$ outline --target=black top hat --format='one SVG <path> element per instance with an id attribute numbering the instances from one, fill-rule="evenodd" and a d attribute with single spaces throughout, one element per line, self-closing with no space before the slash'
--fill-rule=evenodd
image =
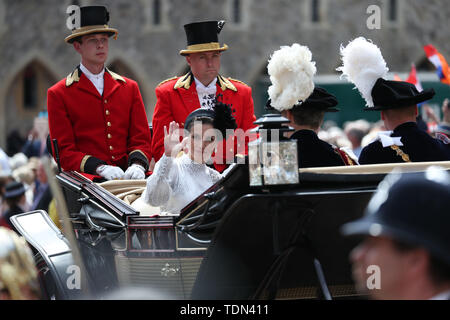
<path id="1" fill-rule="evenodd" d="M 225 44 L 221 47 L 218 40 L 218 35 L 222 29 L 226 21 L 213 21 L 197 22 L 184 25 L 185 30 L 187 38 L 187 48 L 180 51 L 180 55 L 187 55 L 191 53 L 211 51 L 223 51 L 228 49 L 228 46 Z"/>
<path id="2" fill-rule="evenodd" d="M 401 108 L 416 105 L 421 102 L 431 99 L 435 94 L 434 89 L 426 89 L 419 93 L 414 84 L 402 81 L 398 81 L 384 80 L 383 78 L 379 78 L 376 82 L 371 93 L 373 99 L 374 107 L 365 107 L 364 110 L 383 110 Z"/>
<path id="3" fill-rule="evenodd" d="M 114 35 L 114 39 L 117 39 L 118 30 L 113 28 L 109 28 L 108 24 L 109 18 L 109 13 L 105 6 L 87 6 L 83 7 L 80 7 L 80 27 L 72 30 L 72 34 L 66 37 L 65 40 L 68 43 L 72 43 L 78 38 L 84 35 L 96 33 L 106 33 L 110 36 Z"/>
<path id="4" fill-rule="evenodd" d="M 404 174 L 398 178 L 398 174 L 391 174 L 386 177 L 369 203 L 363 218 L 343 225 L 342 232 L 346 235 L 353 235 L 362 234 L 374 236 L 384 235 L 405 243 L 424 247 L 434 256 L 450 265 L 450 233 L 448 229 L 450 222 L 449 210 L 450 206 L 450 175 L 442 170 L 434 168 L 420 173 L 410 173 Z"/>
<path id="5" fill-rule="evenodd" d="M 9 183 L 8 183 L 5 188 L 4 199 L 14 198 L 23 194 L 27 191 L 26 190 L 23 184 L 24 183 L 14 181 Z"/>
<path id="6" fill-rule="evenodd" d="M 301 102 L 301 101 L 292 108 L 308 108 L 320 110 L 324 110 L 327 112 L 336 112 L 340 110 L 334 107 L 338 104 L 338 102 L 335 96 L 329 93 L 324 89 L 320 87 L 315 87 L 313 92 L 305 101 Z"/>

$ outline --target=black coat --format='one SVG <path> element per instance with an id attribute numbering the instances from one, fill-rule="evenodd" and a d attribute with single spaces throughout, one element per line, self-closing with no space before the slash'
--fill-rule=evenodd
<path id="1" fill-rule="evenodd" d="M 4 212 L 2 219 L 4 219 L 4 222 L 13 230 L 17 233 L 18 233 L 16 229 L 11 222 L 10 219 L 13 216 L 24 212 L 19 206 L 15 205 L 14 205 Z"/>
<path id="2" fill-rule="evenodd" d="M 409 156 L 410 161 L 414 162 L 433 161 L 443 161 L 450 160 L 450 145 L 443 144 L 443 142 L 433 138 L 425 132 L 419 129 L 416 123 L 412 122 L 408 122 L 400 125 L 393 130 L 392 137 L 401 137 L 401 141 L 403 145 L 398 147 Z M 390 147 L 383 147 L 380 141 L 376 141 L 363 148 L 359 158 L 359 164 L 395 163 L 400 163 L 405 161 Z"/>
<path id="3" fill-rule="evenodd" d="M 336 166 L 344 166 L 345 164 L 338 152 L 328 143 L 319 139 L 316 133 L 311 130 L 297 130 L 290 138 L 298 141 L 298 154 L 299 168 L 317 167 Z"/>

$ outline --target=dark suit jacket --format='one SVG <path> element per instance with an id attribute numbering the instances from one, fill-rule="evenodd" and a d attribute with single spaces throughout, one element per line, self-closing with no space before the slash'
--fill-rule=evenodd
<path id="1" fill-rule="evenodd" d="M 450 160 L 450 145 L 443 144 L 443 142 L 433 138 L 425 132 L 419 129 L 416 123 L 412 122 L 408 122 L 400 125 L 392 131 L 391 137 L 401 137 L 401 141 L 403 145 L 398 147 L 406 154 L 407 154 L 412 162 L 435 161 L 443 161 Z M 375 141 L 364 148 L 361 153 L 359 159 L 359 164 L 393 163 L 399 163 L 404 162 L 401 156 L 397 155 L 396 151 L 389 147 L 383 147 L 380 141 Z"/>
<path id="2" fill-rule="evenodd" d="M 300 168 L 315 167 L 338 166 L 344 166 L 345 164 L 341 157 L 330 144 L 324 141 L 320 140 L 315 132 L 311 130 L 297 130 L 290 138 L 298 141 L 298 159 Z"/>
<path id="3" fill-rule="evenodd" d="M 15 205 L 5 211 L 2 217 L 2 224 L 6 225 L 17 233 L 18 233 L 16 229 L 13 225 L 10 220 L 11 217 L 17 214 L 24 213 L 24 212 L 19 206 Z"/>

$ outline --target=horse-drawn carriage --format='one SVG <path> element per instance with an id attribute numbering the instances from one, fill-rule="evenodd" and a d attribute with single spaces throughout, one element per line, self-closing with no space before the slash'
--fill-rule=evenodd
<path id="1" fill-rule="evenodd" d="M 63 172 L 57 175 L 65 197 L 74 237 L 70 242 L 53 223 L 44 211 L 28 212 L 14 217 L 12 222 L 35 250 L 40 283 L 45 297 L 59 299 L 104 298 L 122 288 L 146 288 L 157 294 L 148 298 L 176 299 L 273 299 L 356 298 L 348 255 L 358 239 L 343 238 L 339 229 L 342 224 L 360 217 L 379 182 L 395 167 L 408 171 L 422 171 L 432 164 L 450 169 L 450 162 L 434 163 L 414 163 L 395 165 L 375 165 L 300 169 L 296 184 L 250 186 L 249 168 L 247 164 L 236 165 L 227 175 L 183 209 L 179 216 L 153 215 L 138 211 L 100 185 L 93 182 L 74 172 Z"/>
<path id="2" fill-rule="evenodd" d="M 141 298 L 166 299 L 312 299 L 355 298 L 359 296 L 354 287 L 348 255 L 359 239 L 342 237 L 339 229 L 343 224 L 361 217 L 369 200 L 382 179 L 395 168 L 408 172 L 422 171 L 435 164 L 449 171 L 450 162 L 389 164 L 298 169 L 297 142 L 290 140 L 277 141 L 270 136 L 273 128 L 280 132 L 292 130 L 282 125 L 288 120 L 276 114 L 269 114 L 257 120 L 260 138 L 250 143 L 248 157 L 240 158 L 220 180 L 182 209 L 180 215 L 166 215 L 155 208 L 144 205 L 139 196 L 145 188 L 146 180 L 137 180 L 95 183 L 77 172 L 59 172 L 51 185 L 58 205 L 58 214 L 63 223 L 64 235 L 44 211 L 34 211 L 14 216 L 11 221 L 33 248 L 43 296 L 50 299 L 106 298 L 129 289 L 147 289 Z"/>

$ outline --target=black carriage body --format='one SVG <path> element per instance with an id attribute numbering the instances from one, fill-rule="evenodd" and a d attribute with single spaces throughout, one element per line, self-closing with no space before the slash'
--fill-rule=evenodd
<path id="1" fill-rule="evenodd" d="M 187 299 L 301 299 L 357 297 L 353 284 L 348 256 L 358 239 L 344 238 L 338 230 L 342 224 L 360 217 L 378 184 L 393 167 L 368 170 L 377 166 L 363 166 L 350 173 L 344 169 L 329 168 L 300 170 L 300 183 L 292 185 L 249 187 L 248 165 L 237 165 L 221 180 L 183 209 L 179 217 L 145 217 L 99 186 L 72 173 L 61 173 L 58 177 L 68 203 L 70 215 L 89 278 L 91 297 L 103 298 L 120 288 L 143 287 L 161 294 L 155 298 Z M 72 297 L 69 293 L 58 297 Z"/>

